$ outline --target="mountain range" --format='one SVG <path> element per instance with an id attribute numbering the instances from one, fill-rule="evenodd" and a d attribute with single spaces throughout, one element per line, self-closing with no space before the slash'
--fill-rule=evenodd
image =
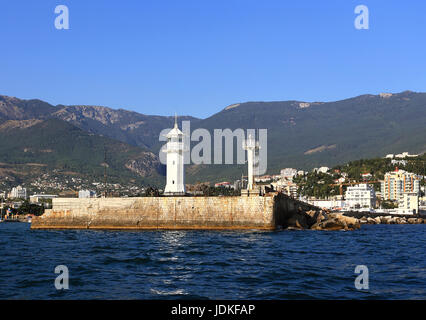
<path id="1" fill-rule="evenodd" d="M 382 157 L 387 154 L 408 151 L 412 153 L 426 152 L 426 93 L 406 91 L 396 94 L 365 95 L 333 102 L 278 101 L 274 102 L 249 102 L 232 104 L 204 120 L 189 116 L 180 116 L 178 121 L 188 120 L 191 124 L 191 129 L 204 128 L 211 132 L 215 129 L 252 129 L 257 128 L 268 129 L 268 173 L 278 173 L 281 168 L 290 167 L 305 169 L 326 165 L 330 166 L 364 158 Z M 173 127 L 174 117 L 147 115 L 122 109 L 118 110 L 100 106 L 77 106 L 53 105 L 40 100 L 26 100 L 0 95 L 0 177 L 14 178 L 21 181 L 30 176 L 21 166 L 28 164 L 36 164 L 49 170 L 60 170 L 71 171 L 84 176 L 101 177 L 104 171 L 105 153 L 107 154 L 108 175 L 114 180 L 132 179 L 143 184 L 152 183 L 160 186 L 164 184 L 165 168 L 159 163 L 158 152 L 163 142 L 158 141 L 161 130 Z M 246 171 L 245 165 L 187 165 L 187 182 L 231 180 L 237 178 Z"/>

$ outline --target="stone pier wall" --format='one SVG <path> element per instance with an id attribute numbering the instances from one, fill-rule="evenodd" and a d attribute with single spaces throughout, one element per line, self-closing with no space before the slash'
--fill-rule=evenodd
<path id="1" fill-rule="evenodd" d="M 123 198 L 97 198 L 93 199 L 59 198 L 53 199 L 53 208 L 46 211 L 42 216 L 33 218 L 31 229 L 252 229 L 273 230 L 283 225 L 291 212 L 304 209 L 296 201 L 281 194 L 271 194 L 264 196 L 220 197 L 147 197 Z"/>

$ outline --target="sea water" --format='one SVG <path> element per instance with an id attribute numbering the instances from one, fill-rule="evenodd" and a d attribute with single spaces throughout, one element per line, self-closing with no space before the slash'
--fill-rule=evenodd
<path id="1" fill-rule="evenodd" d="M 28 223 L 0 223 L 0 299 L 426 299 L 426 225 L 364 225 L 358 231 L 282 231 L 272 232 L 248 231 L 104 231 L 82 230 L 30 230 Z M 58 265 L 66 266 L 69 273 L 69 289 L 57 291 L 54 280 L 61 275 L 54 273 Z M 356 265 L 365 265 L 368 269 L 368 289 L 359 290 L 355 287 Z"/>

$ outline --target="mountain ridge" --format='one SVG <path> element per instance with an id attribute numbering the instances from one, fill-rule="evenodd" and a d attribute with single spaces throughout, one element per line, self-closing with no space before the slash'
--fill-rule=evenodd
<path id="1" fill-rule="evenodd" d="M 368 157 L 378 157 L 386 154 L 407 151 L 416 153 L 426 151 L 426 93 L 409 91 L 398 93 L 382 93 L 377 95 L 367 94 L 341 100 L 328 102 L 310 102 L 293 100 L 234 103 L 203 119 L 187 116 L 179 117 L 179 121 L 190 120 L 191 129 L 204 128 L 211 132 L 215 129 L 245 129 L 264 128 L 268 129 L 268 172 L 277 172 L 284 167 L 295 167 L 307 169 L 323 165 L 329 166 Z M 152 116 L 122 109 L 115 109 L 99 106 L 54 106 L 37 99 L 25 100 L 0 95 L 0 121 L 29 118 L 40 119 L 57 118 L 73 125 L 85 131 L 146 149 L 157 155 L 160 148 L 164 143 L 158 140 L 160 130 L 173 127 L 174 117 Z M 207 180 L 238 178 L 245 170 L 244 166 L 238 165 L 221 166 L 207 165 L 197 166 L 189 165 L 187 169 L 188 182 Z"/>

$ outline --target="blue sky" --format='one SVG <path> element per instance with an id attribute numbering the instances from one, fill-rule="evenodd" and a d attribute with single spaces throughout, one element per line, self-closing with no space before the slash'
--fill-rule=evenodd
<path id="1" fill-rule="evenodd" d="M 252 101 L 298 100 L 307 101 L 332 101 L 366 93 L 397 92 L 405 90 L 426 91 L 426 2 L 411 0 L 406 1 L 388 0 L 324 0 L 320 1 L 246 0 L 117 1 L 113 0 L 67 1 L 0 0 L 0 93 L 25 99 L 38 98 L 53 104 L 86 104 L 128 109 L 147 114 L 171 115 L 175 113 L 206 117 L 233 103 Z M 360 4 L 368 5 L 370 13 L 370 30 L 358 30 L 354 28 L 355 7 Z M 70 30 L 58 30 L 54 28 L 55 7 L 61 3 L 69 7 Z"/>

